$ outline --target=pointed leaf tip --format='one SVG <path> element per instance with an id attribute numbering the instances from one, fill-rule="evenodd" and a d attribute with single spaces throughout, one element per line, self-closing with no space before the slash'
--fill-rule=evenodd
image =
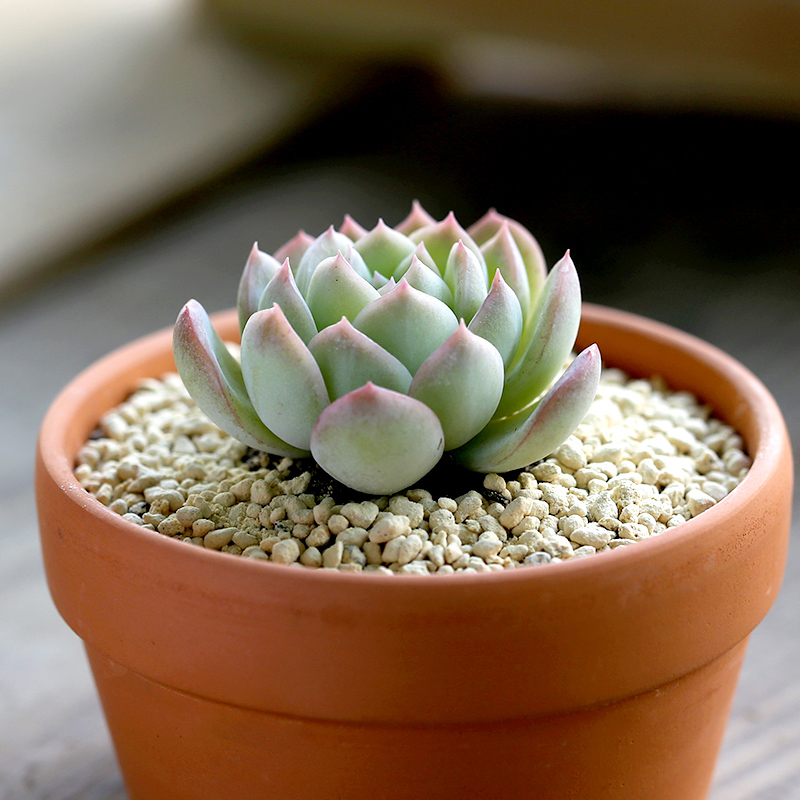
<path id="1" fill-rule="evenodd" d="M 261 251 L 255 241 L 250 252 L 240 279 L 237 294 L 237 305 L 240 329 L 242 329 L 250 315 L 258 309 L 259 299 L 265 287 L 276 273 L 280 265 L 276 258 Z"/>

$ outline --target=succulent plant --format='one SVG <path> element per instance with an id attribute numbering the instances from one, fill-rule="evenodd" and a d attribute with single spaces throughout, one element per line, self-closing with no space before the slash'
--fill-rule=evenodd
<path id="1" fill-rule="evenodd" d="M 271 257 L 254 245 L 239 283 L 238 304 L 241 338 L 240 359 L 222 342 L 201 304 L 191 299 L 180 312 L 173 335 L 177 369 L 197 405 L 226 432 L 249 446 L 280 456 L 311 456 L 339 482 L 364 493 L 387 494 L 402 490 L 426 475 L 447 451 L 465 468 L 480 472 L 503 472 L 524 467 L 552 453 L 580 423 L 596 393 L 601 361 L 595 344 L 585 350 L 564 370 L 577 335 L 581 303 L 579 282 L 569 251 L 548 273 L 537 240 L 520 224 L 491 210 L 466 231 L 451 214 L 438 223 L 415 202 L 409 216 L 393 229 L 381 221 L 368 232 L 348 216 L 338 231 L 332 226 L 316 239 L 301 231 Z"/>

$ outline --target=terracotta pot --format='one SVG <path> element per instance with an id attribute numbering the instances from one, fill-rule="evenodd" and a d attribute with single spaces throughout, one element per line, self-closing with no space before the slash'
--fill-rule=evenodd
<path id="1" fill-rule="evenodd" d="M 295 569 L 213 553 L 140 529 L 117 516 L 87 494 L 71 474 L 75 455 L 104 412 L 122 400 L 140 379 L 172 369 L 169 330 L 141 340 L 97 362 L 64 390 L 43 422 L 38 458 L 37 487 L 44 560 L 51 591 L 60 613 L 85 643 L 131 800 L 290 798 L 484 798 L 697 800 L 706 796 L 749 633 L 766 614 L 780 587 L 788 539 L 792 490 L 791 457 L 785 426 L 774 400 L 753 374 L 714 347 L 666 326 L 620 312 L 586 306 L 580 342 L 598 341 L 607 362 L 640 376 L 661 373 L 673 387 L 692 390 L 742 433 L 755 464 L 745 481 L 717 506 L 673 531 L 620 551 L 557 566 L 426 579 Z M 237 327 L 229 313 L 217 321 L 229 337 Z"/>

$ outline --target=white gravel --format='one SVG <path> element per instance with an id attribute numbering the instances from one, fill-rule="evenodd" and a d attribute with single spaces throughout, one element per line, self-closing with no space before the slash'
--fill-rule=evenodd
<path id="1" fill-rule="evenodd" d="M 391 497 L 364 498 L 332 483 L 311 460 L 274 459 L 251 451 L 222 432 L 195 407 L 176 374 L 145 382 L 128 400 L 104 417 L 97 435 L 83 446 L 74 472 L 83 486 L 113 511 L 137 525 L 200 547 L 300 568 L 424 575 L 519 568 L 592 556 L 662 534 L 720 502 L 743 478 L 751 464 L 738 434 L 685 392 L 669 392 L 659 380 L 630 380 L 618 370 L 605 370 L 592 409 L 574 434 L 548 458 L 516 474 L 484 476 L 482 484 L 451 498 L 417 487 Z"/>

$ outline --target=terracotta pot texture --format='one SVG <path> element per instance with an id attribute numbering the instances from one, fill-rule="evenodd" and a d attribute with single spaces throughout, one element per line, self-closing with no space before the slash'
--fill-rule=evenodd
<path id="1" fill-rule="evenodd" d="M 564 564 L 494 573 L 402 578 L 287 568 L 195 548 L 127 523 L 87 494 L 71 474 L 76 454 L 104 412 L 123 400 L 141 378 L 172 370 L 171 331 L 163 331 L 115 352 L 81 374 L 55 401 L 40 430 L 37 487 L 43 553 L 51 593 L 62 616 L 85 644 L 131 800 L 246 800 L 250 798 L 484 798 L 697 800 L 706 797 L 748 636 L 775 600 L 783 574 L 790 523 L 792 487 L 791 456 L 785 425 L 772 396 L 752 374 L 724 353 L 692 336 L 633 315 L 586 305 L 579 344 L 598 342 L 606 362 L 639 376 L 661 373 L 674 388 L 691 390 L 741 433 L 755 464 L 744 482 L 717 506 L 679 528 L 621 551 Z M 235 335 L 235 317 L 230 313 L 216 317 L 223 334 Z"/>

